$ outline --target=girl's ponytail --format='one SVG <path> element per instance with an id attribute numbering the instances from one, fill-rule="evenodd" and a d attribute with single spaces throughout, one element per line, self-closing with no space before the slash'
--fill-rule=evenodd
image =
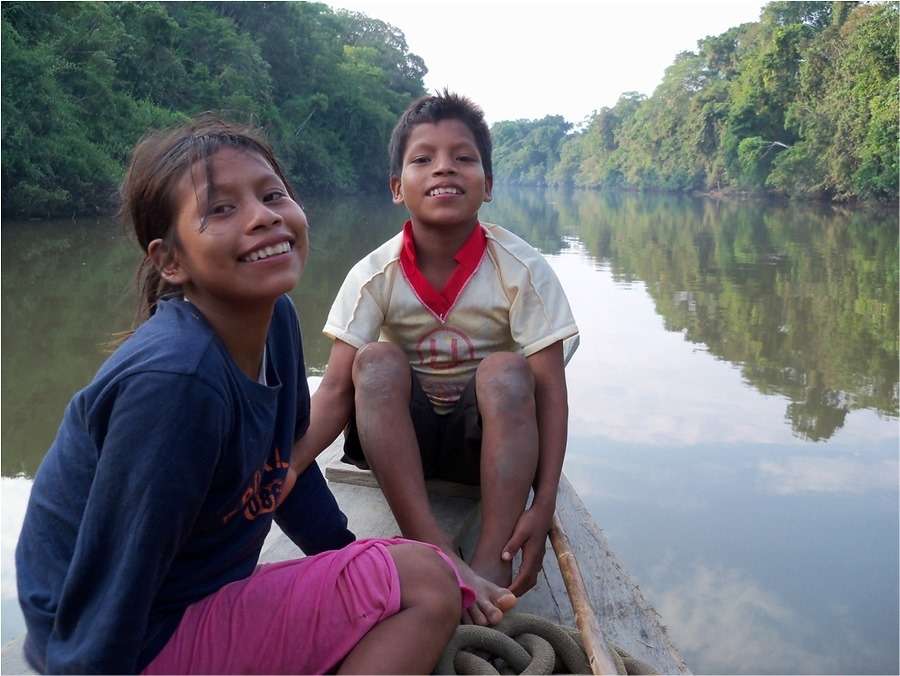
<path id="1" fill-rule="evenodd" d="M 138 295 L 138 305 L 134 321 L 135 326 L 141 324 L 154 314 L 156 310 L 157 303 L 162 296 L 179 291 L 178 287 L 170 284 L 165 281 L 153 263 L 149 256 L 145 256 L 136 273 L 136 283 Z"/>

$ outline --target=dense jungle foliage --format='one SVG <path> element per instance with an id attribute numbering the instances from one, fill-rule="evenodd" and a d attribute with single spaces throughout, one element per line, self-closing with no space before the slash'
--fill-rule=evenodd
<path id="1" fill-rule="evenodd" d="M 773 2 L 766 5 L 758 22 L 748 23 L 699 41 L 697 51 L 681 53 L 666 71 L 664 79 L 649 98 L 634 92 L 624 93 L 615 105 L 598 110 L 578 129 L 559 116 L 496 123 L 492 129 L 495 145 L 494 166 L 497 180 L 522 184 L 683 191 L 725 191 L 772 192 L 795 196 L 823 197 L 838 201 L 854 199 L 897 199 L 898 189 L 898 3 L 865 4 L 854 2 Z"/>
<path id="2" fill-rule="evenodd" d="M 424 93 L 422 59 L 409 52 L 403 34 L 394 27 L 361 14 L 333 11 L 324 4 L 268 2 L 3 2 L 2 7 L 2 202 L 4 215 L 39 216 L 108 211 L 130 149 L 147 129 L 172 124 L 200 111 L 216 110 L 231 118 L 263 126 L 301 194 L 383 188 L 387 170 L 386 147 L 393 124 L 412 98 Z"/>
<path id="3" fill-rule="evenodd" d="M 381 190 L 386 170 L 385 150 L 392 124 L 411 98 L 424 93 L 425 62 L 409 51 L 402 31 L 379 20 L 313 3 L 251 2 L 3 2 L 2 7 L 2 206 L 4 215 L 31 217 L 109 211 L 130 148 L 145 130 L 170 124 L 207 109 L 264 127 L 301 194 Z M 577 130 L 560 116 L 494 124 L 496 180 L 523 184 L 684 191 L 739 190 L 846 199 L 896 199 L 898 192 L 898 3 L 864 4 L 853 2 L 771 2 L 759 20 L 699 41 L 697 51 L 680 54 L 651 97 L 626 92 L 613 107 L 598 110 Z"/>

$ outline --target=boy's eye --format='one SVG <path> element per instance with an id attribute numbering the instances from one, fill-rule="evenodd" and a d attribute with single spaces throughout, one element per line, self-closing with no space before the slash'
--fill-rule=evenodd
<path id="1" fill-rule="evenodd" d="M 474 162 L 478 159 L 470 155 L 463 155 L 458 157 L 459 162 L 460 161 L 467 162 Z"/>
<path id="2" fill-rule="evenodd" d="M 412 158 L 411 163 L 417 164 L 420 164 L 428 162 L 430 158 L 427 156 L 417 156 L 417 157 Z"/>

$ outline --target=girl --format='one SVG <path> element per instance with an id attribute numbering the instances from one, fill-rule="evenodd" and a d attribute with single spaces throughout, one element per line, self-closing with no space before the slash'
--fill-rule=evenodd
<path id="1" fill-rule="evenodd" d="M 207 117 L 168 132 L 152 135 L 136 146 L 122 189 L 122 216 L 133 227 L 145 255 L 138 273 L 142 322 L 69 404 L 57 436 L 37 473 L 16 555 L 19 596 L 27 624 L 26 658 L 37 671 L 55 673 L 213 673 L 430 672 L 457 623 L 461 608 L 473 598 L 448 559 L 432 547 L 400 540 L 356 541 L 315 463 L 287 487 L 285 481 L 292 445 L 308 429 L 309 401 L 297 315 L 286 293 L 297 284 L 308 254 L 307 219 L 270 148 L 254 132 Z M 273 518 L 310 557 L 256 568 L 258 555 Z"/>

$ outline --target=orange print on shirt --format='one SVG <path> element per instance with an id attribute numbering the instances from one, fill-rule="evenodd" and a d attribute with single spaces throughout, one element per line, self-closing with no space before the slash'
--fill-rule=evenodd
<path id="1" fill-rule="evenodd" d="M 289 468 L 289 463 L 280 459 L 280 449 L 276 448 L 274 454 L 274 461 L 272 465 L 267 461 L 262 468 L 255 471 L 250 483 L 242 495 L 240 505 L 223 518 L 223 524 L 228 522 L 237 514 L 242 511 L 246 520 L 255 520 L 258 516 L 275 511 L 284 481 L 283 476 L 264 483 L 264 478 L 268 480 L 268 476 L 272 471 Z"/>

